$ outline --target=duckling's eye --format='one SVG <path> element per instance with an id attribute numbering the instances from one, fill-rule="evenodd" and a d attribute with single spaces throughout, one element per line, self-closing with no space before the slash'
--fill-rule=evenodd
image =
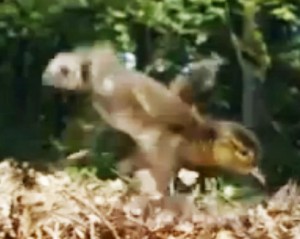
<path id="1" fill-rule="evenodd" d="M 61 74 L 65 77 L 68 76 L 69 72 L 69 70 L 66 66 L 62 66 L 60 69 Z"/>
<path id="2" fill-rule="evenodd" d="M 248 156 L 248 151 L 246 150 L 240 150 L 239 153 L 243 156 Z"/>
<path id="3" fill-rule="evenodd" d="M 235 140 L 232 140 L 231 143 L 235 151 L 241 156 L 245 157 L 249 155 L 249 152 L 246 148 L 245 149 L 241 143 Z"/>

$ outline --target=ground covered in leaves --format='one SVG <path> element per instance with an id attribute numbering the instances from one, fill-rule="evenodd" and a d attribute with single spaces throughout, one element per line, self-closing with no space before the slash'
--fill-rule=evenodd
<path id="1" fill-rule="evenodd" d="M 129 238 L 173 238 L 215 238 L 220 239 L 251 238 L 278 239 L 300 238 L 300 189 L 295 185 L 290 183 L 279 190 L 275 195 L 261 203 L 251 206 L 247 206 L 237 203 L 223 204 L 211 196 L 202 199 L 201 210 L 192 210 L 189 215 L 183 209 L 179 212 L 154 207 L 144 211 L 129 211 L 127 206 L 130 199 L 127 186 L 121 180 L 103 181 L 93 177 L 77 178 L 71 178 L 65 171 L 57 171 L 53 173 L 45 173 L 34 170 L 28 167 L 21 167 L 10 161 L 5 161 L 0 164 L 0 238 L 17 238 L 21 239 L 40 238 Z"/>

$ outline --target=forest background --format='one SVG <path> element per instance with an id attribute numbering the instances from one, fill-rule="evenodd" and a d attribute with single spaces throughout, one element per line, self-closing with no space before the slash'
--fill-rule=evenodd
<path id="1" fill-rule="evenodd" d="M 109 0 L 2 0 L 0 7 L 0 158 L 13 157 L 18 159 L 42 162 L 51 162 L 63 158 L 67 152 L 75 152 L 82 147 L 80 132 L 68 142 L 64 134 L 72 119 L 72 111 L 80 111 L 80 107 L 85 107 L 74 99 L 65 101 L 61 94 L 41 86 L 41 75 L 50 58 L 58 52 L 102 41 L 111 41 L 119 52 L 133 52 L 137 59 L 137 69 L 153 76 L 166 84 L 192 60 L 218 53 L 225 61 L 218 74 L 217 85 L 213 97 L 209 103 L 208 113 L 218 118 L 242 121 L 246 125 L 256 131 L 263 145 L 264 155 L 261 165 L 271 185 L 281 185 L 291 177 L 296 179 L 300 178 L 300 106 L 300 5 L 298 1 L 284 0 L 130 0 L 123 1 Z M 93 147 L 99 172 L 104 177 L 108 176 L 106 165 L 110 164 L 119 154 L 115 139 L 108 134 L 100 133 L 97 141 Z"/>

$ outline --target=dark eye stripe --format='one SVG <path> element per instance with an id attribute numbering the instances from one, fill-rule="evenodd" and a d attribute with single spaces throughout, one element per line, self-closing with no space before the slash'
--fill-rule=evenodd
<path id="1" fill-rule="evenodd" d="M 235 150 L 239 151 L 239 153 L 245 156 L 249 154 L 249 151 L 241 144 L 240 144 L 234 140 L 231 140 L 231 142 Z"/>

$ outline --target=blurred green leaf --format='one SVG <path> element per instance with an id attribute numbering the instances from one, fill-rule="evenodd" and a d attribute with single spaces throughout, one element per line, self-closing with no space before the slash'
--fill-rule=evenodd
<path id="1" fill-rule="evenodd" d="M 282 19 L 289 22 L 297 22 L 299 20 L 299 16 L 298 16 L 293 12 L 295 9 L 296 8 L 292 5 L 284 5 L 284 6 L 277 8 L 274 9 L 270 12 L 274 15 L 280 19 Z"/>
<path id="2" fill-rule="evenodd" d="M 19 12 L 15 5 L 8 3 L 1 3 L 0 8 L 0 17 L 3 16 L 7 16 L 7 15 L 15 17 L 17 17 Z"/>

